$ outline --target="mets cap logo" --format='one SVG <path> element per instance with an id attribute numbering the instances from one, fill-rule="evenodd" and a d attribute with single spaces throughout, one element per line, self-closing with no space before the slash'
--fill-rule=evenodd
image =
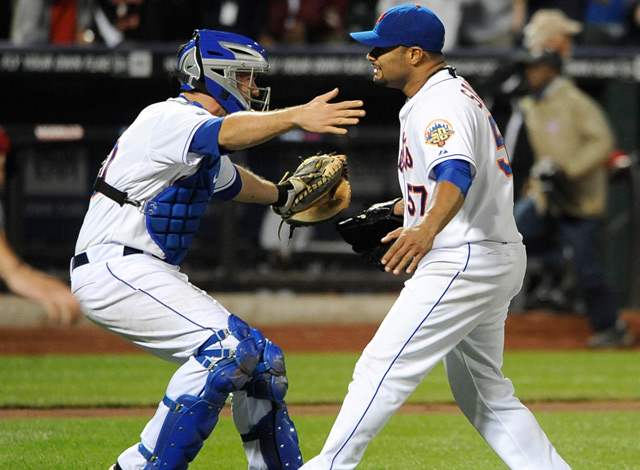
<path id="1" fill-rule="evenodd" d="M 451 125 L 446 120 L 435 120 L 427 125 L 425 132 L 425 142 L 430 145 L 435 145 L 439 147 L 443 147 L 448 139 L 455 134 Z"/>

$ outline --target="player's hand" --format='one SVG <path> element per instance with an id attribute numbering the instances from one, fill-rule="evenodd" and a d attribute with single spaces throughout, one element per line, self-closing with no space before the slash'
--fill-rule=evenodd
<path id="1" fill-rule="evenodd" d="M 415 271 L 420 261 L 431 249 L 433 244 L 434 236 L 430 234 L 428 228 L 422 224 L 421 225 L 410 227 L 399 228 L 386 235 L 381 241 L 385 243 L 396 240 L 386 252 L 381 261 L 385 267 L 385 271 L 398 276 L 406 266 L 406 272 L 410 274 Z"/>
<path id="2" fill-rule="evenodd" d="M 12 274 L 7 283 L 11 291 L 15 294 L 38 302 L 44 307 L 52 325 L 67 327 L 74 325 L 81 317 L 81 310 L 78 302 L 72 294 L 68 285 L 56 278 L 34 269 L 23 263 Z"/>
<path id="3" fill-rule="evenodd" d="M 56 326 L 67 327 L 75 325 L 81 317 L 81 310 L 78 302 L 72 294 L 67 286 L 63 284 L 62 286 L 50 289 L 48 297 L 41 300 L 47 311 L 50 323 Z"/>
<path id="4" fill-rule="evenodd" d="M 323 133 L 346 134 L 348 130 L 341 126 L 355 125 L 359 123 L 359 118 L 363 117 L 366 113 L 362 108 L 363 102 L 359 100 L 344 101 L 333 103 L 328 102 L 338 95 L 338 87 L 333 90 L 318 96 L 308 103 L 300 106 L 298 116 L 297 123 L 299 127 L 310 132 Z"/>

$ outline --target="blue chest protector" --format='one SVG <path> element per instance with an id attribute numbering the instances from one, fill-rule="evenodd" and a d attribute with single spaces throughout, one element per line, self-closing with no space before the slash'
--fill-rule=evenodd
<path id="1" fill-rule="evenodd" d="M 220 171 L 220 158 L 216 156 L 210 156 L 205 159 L 202 166 L 195 174 L 180 180 L 156 196 L 148 202 L 145 208 L 147 230 L 151 237 L 163 251 L 166 257 L 166 261 L 171 264 L 178 264 L 186 255 L 192 243 L 195 234 L 200 224 L 200 220 L 214 194 L 215 182 Z M 239 183 L 238 177 L 235 183 Z"/>

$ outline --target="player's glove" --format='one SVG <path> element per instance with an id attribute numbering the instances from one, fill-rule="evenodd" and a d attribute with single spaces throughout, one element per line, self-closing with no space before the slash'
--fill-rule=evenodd
<path id="1" fill-rule="evenodd" d="M 346 155 L 326 154 L 321 154 L 304 159 L 293 173 L 287 172 L 282 178 L 278 186 L 280 197 L 278 202 L 271 206 L 273 211 L 282 217 L 283 221 L 292 227 L 309 226 L 331 221 L 343 211 L 349 207 L 351 196 L 351 187 L 348 179 L 347 164 L 347 159 Z"/>
<path id="2" fill-rule="evenodd" d="M 403 217 L 394 215 L 393 210 L 395 204 L 402 199 L 398 198 L 391 201 L 376 204 L 350 218 L 337 222 L 336 229 L 343 239 L 352 246 L 353 251 L 359 254 L 366 260 L 376 266 L 381 270 L 385 269 L 380 260 L 393 242 L 382 243 L 381 239 L 390 232 L 403 225 Z"/>

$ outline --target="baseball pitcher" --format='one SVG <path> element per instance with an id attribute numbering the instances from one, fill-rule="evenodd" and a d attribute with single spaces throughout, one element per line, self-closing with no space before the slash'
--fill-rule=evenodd
<path id="1" fill-rule="evenodd" d="M 516 470 L 565 470 L 570 468 L 557 452 L 529 410 L 514 395 L 512 383 L 502 375 L 505 318 L 511 300 L 521 287 L 526 263 L 525 250 L 514 222 L 512 172 L 503 138 L 486 106 L 470 85 L 444 62 L 443 49 L 445 29 L 438 17 L 427 8 L 412 4 L 393 7 L 382 15 L 372 31 L 352 33 L 354 39 L 372 48 L 367 57 L 373 68 L 373 82 L 400 90 L 408 97 L 400 112 L 400 131 L 397 167 L 402 199 L 392 205 L 394 214 L 403 216 L 403 226 L 392 230 L 378 242 L 390 244 L 379 261 L 387 272 L 397 274 L 404 270 L 412 275 L 356 365 L 342 408 L 320 454 L 301 467 L 305 470 L 343 470 L 356 468 L 368 444 L 436 364 L 443 360 L 454 398 L 466 417 L 509 468 Z M 429 466 L 428 455 L 424 456 L 425 468 Z"/>

